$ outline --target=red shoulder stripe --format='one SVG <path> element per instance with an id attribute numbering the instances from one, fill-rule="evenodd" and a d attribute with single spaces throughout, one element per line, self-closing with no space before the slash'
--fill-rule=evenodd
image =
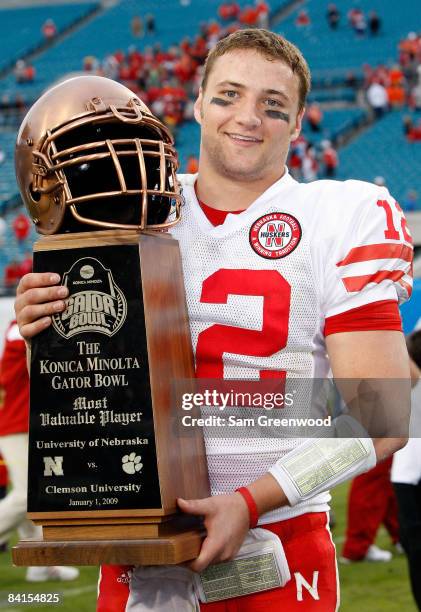
<path id="1" fill-rule="evenodd" d="M 347 265 L 353 263 L 361 262 L 379 259 L 401 259 L 408 262 L 412 262 L 413 253 L 413 249 L 405 245 L 398 243 L 381 243 L 356 247 L 350 250 L 344 259 L 337 264 L 338 267 Z"/>
<path id="2" fill-rule="evenodd" d="M 387 270 L 381 270 L 375 273 L 366 275 L 346 277 L 342 279 L 346 289 L 349 292 L 354 292 L 361 291 L 364 287 L 370 283 L 374 283 L 378 284 L 385 280 L 398 281 L 405 275 L 405 272 L 401 270 L 395 270 L 391 271 Z"/>

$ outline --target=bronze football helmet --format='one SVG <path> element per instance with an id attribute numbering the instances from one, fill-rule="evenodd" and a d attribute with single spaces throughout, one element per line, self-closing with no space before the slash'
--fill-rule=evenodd
<path id="1" fill-rule="evenodd" d="M 179 220 L 181 197 L 175 173 L 179 165 L 172 136 L 164 124 L 154 117 L 145 104 L 125 86 L 112 80 L 97 76 L 79 76 L 60 83 L 44 93 L 28 112 L 18 133 L 15 158 L 17 179 L 23 200 L 39 232 L 43 234 L 99 228 L 108 229 L 164 229 Z"/>

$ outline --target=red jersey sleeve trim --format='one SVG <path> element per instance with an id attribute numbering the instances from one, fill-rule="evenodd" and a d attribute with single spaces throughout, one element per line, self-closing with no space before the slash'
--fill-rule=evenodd
<path id="1" fill-rule="evenodd" d="M 385 330 L 402 331 L 402 323 L 397 302 L 392 300 L 385 300 L 375 302 L 326 318 L 325 322 L 324 335 L 327 336 L 336 333 L 359 331 Z"/>
<path id="2" fill-rule="evenodd" d="M 411 263 L 413 256 L 413 248 L 402 244 L 395 244 L 381 243 L 362 246 L 351 249 L 345 258 L 341 261 L 337 263 L 337 267 L 345 266 L 354 263 L 362 262 L 380 259 L 400 259 Z"/>
<path id="3" fill-rule="evenodd" d="M 397 283 L 405 274 L 405 272 L 401 270 L 380 270 L 373 274 L 357 276 L 344 277 L 342 280 L 348 293 L 361 291 L 363 289 L 370 283 L 374 283 L 378 284 L 386 280 L 390 280 Z"/>

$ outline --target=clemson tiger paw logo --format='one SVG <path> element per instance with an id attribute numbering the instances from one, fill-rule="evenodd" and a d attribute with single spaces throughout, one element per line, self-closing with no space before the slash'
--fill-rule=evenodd
<path id="1" fill-rule="evenodd" d="M 123 471 L 130 475 L 134 474 L 142 469 L 143 465 L 141 462 L 141 456 L 135 454 L 137 453 L 133 452 L 128 455 L 124 455 L 122 458 L 122 467 Z"/>

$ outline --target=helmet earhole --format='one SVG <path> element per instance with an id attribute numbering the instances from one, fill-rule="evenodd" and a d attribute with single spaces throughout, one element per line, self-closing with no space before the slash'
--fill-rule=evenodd
<path id="1" fill-rule="evenodd" d="M 34 202 L 39 202 L 41 198 L 41 194 L 38 192 L 34 191 L 32 182 L 29 187 L 29 191 L 31 198 Z"/>

